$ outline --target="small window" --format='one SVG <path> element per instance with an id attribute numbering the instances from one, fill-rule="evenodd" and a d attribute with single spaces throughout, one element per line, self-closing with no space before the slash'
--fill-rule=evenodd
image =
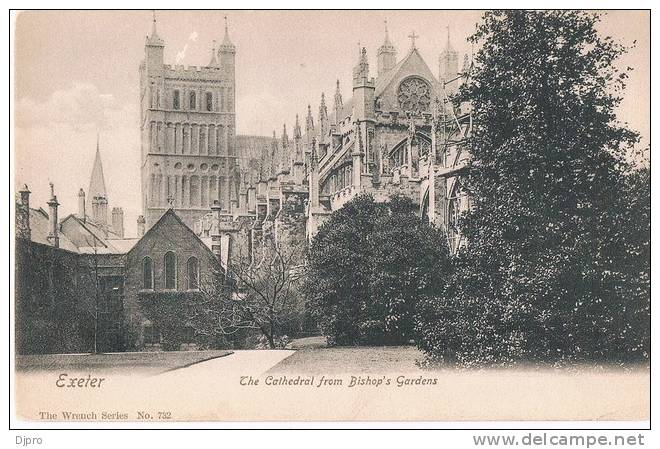
<path id="1" fill-rule="evenodd" d="M 209 111 L 213 111 L 213 98 L 212 93 L 208 92 L 206 94 L 206 110 Z"/>
<path id="2" fill-rule="evenodd" d="M 194 290 L 199 289 L 199 263 L 197 257 L 190 257 L 187 262 L 187 281 L 188 285 L 187 286 L 188 290 Z"/>
<path id="3" fill-rule="evenodd" d="M 176 289 L 176 255 L 172 252 L 167 252 L 164 257 L 165 273 L 165 289 L 169 289 L 171 290 Z"/>
<path id="4" fill-rule="evenodd" d="M 194 92 L 190 92 L 189 101 L 189 109 L 193 110 L 196 109 L 196 93 Z"/>
<path id="5" fill-rule="evenodd" d="M 153 277 L 153 260 L 149 257 L 145 257 L 143 260 L 143 289 L 147 289 L 150 290 L 154 288 L 153 283 L 154 278 Z"/>
<path id="6" fill-rule="evenodd" d="M 173 99 L 173 109 L 178 110 L 180 109 L 180 91 L 178 90 L 174 90 Z"/>
<path id="7" fill-rule="evenodd" d="M 161 339 L 160 331 L 158 327 L 151 324 L 145 324 L 143 329 L 144 333 L 144 344 L 159 344 Z"/>

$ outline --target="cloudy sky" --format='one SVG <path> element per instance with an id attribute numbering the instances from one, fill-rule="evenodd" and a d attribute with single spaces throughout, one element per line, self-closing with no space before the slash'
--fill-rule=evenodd
<path id="1" fill-rule="evenodd" d="M 138 66 L 143 56 L 145 35 L 150 31 L 152 13 L 148 11 L 106 12 L 32 12 L 19 13 L 14 22 L 15 187 L 27 183 L 31 189 L 33 207 L 46 206 L 49 180 L 55 184 L 62 216 L 76 211 L 77 189 L 88 187 L 98 132 L 110 205 L 124 207 L 127 235 L 135 235 L 135 221 L 140 212 L 139 153 Z M 375 53 L 384 36 L 384 20 L 388 21 L 391 39 L 402 57 L 410 47 L 409 34 L 414 30 L 419 36 L 417 46 L 432 70 L 437 73 L 437 58 L 446 41 L 449 25 L 453 45 L 460 53 L 471 52 L 466 40 L 481 15 L 478 11 L 363 11 L 351 12 L 157 11 L 158 34 L 165 40 L 165 63 L 204 66 L 210 61 L 213 40 L 222 41 L 224 16 L 228 16 L 231 39 L 237 47 L 237 133 L 271 135 L 275 128 L 279 135 L 284 121 L 291 128 L 297 112 L 304 115 L 308 102 L 317 112 L 321 91 L 332 96 L 336 79 L 340 80 L 345 98 L 350 97 L 351 69 L 357 59 L 358 42 L 367 47 L 373 73 L 375 69 Z M 646 12 L 609 12 L 600 25 L 600 31 L 630 45 L 636 40 L 636 47 L 619 62 L 634 68 L 619 116 L 642 134 L 646 143 L 649 135 L 649 20 Z"/>

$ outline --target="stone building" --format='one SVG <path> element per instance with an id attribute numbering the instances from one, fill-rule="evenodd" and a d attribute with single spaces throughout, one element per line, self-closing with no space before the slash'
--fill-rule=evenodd
<path id="1" fill-rule="evenodd" d="M 246 154 L 250 152 L 255 139 L 237 138 L 235 131 L 235 66 L 236 48 L 231 42 L 226 24 L 222 44 L 213 47 L 208 64 L 201 67 L 164 64 L 165 41 L 158 35 L 154 16 L 152 31 L 145 42 L 145 56 L 139 68 L 140 78 L 142 207 L 147 229 L 153 225 L 168 208 L 175 207 L 178 214 L 189 227 L 193 227 L 217 199 L 224 204 L 237 200 L 240 179 L 239 156 L 242 152 L 238 145 L 247 144 Z"/>
<path id="2" fill-rule="evenodd" d="M 144 314 L 144 303 L 158 297 L 183 299 L 197 293 L 196 285 L 213 272 L 226 272 L 232 263 L 248 263 L 255 267 L 272 259 L 274 249 L 295 255 L 299 264 L 304 264 L 305 250 L 328 216 L 358 194 L 370 194 L 380 202 L 400 193 L 412 199 L 422 217 L 445 231 L 450 249 L 455 252 L 462 245 L 456 217 L 469 204 L 460 187 L 460 176 L 466 168 L 472 121 L 469 106 L 451 101 L 459 86 L 469 79 L 470 63 L 466 56 L 459 72 L 457 55 L 448 38 L 435 74 L 415 46 L 416 33 L 410 34 L 411 45 L 401 59 L 386 30 L 383 43 L 376 52 L 376 71 L 372 74 L 366 48 L 361 48 L 352 75 L 349 95 L 337 80 L 331 99 L 321 92 L 317 115 L 309 104 L 305 115 L 295 115 L 294 127 L 272 136 L 235 136 L 235 49 L 226 28 L 223 43 L 213 50 L 209 64 L 201 68 L 164 65 L 163 57 L 164 41 L 157 35 L 155 19 L 145 46 L 145 58 L 140 67 L 142 216 L 138 217 L 138 235 L 134 238 L 125 237 L 122 208 L 109 206 L 98 143 L 88 190 L 79 189 L 77 213 L 58 220 L 58 202 L 53 189 L 47 210 L 30 208 L 27 185 L 17 201 L 17 339 L 19 352 L 84 352 L 93 347 L 90 315 L 97 311 L 100 318 L 96 341 L 99 351 L 159 349 L 161 340 L 160 326 Z M 195 332 L 191 332 L 181 348 L 195 347 Z"/>
<path id="3" fill-rule="evenodd" d="M 303 254 L 306 245 L 331 213 L 359 194 L 371 194 L 380 202 L 397 194 L 408 196 L 417 205 L 419 215 L 445 231 L 450 249 L 455 252 L 461 245 L 461 235 L 456 225 L 458 215 L 469 206 L 460 186 L 460 174 L 465 170 L 472 122 L 469 106 L 452 100 L 460 85 L 469 79 L 470 63 L 466 55 L 460 72 L 458 66 L 459 56 L 448 39 L 438 61 L 438 70 L 435 75 L 414 44 L 418 36 L 412 32 L 410 48 L 400 60 L 386 28 L 383 44 L 378 48 L 376 74 L 371 73 L 366 48 L 361 48 L 352 75 L 351 96 L 345 95 L 338 79 L 331 102 L 321 92 L 318 114 L 313 114 L 311 104 L 302 120 L 297 114 L 291 138 L 284 125 L 280 138 L 274 133 L 269 147 L 264 146 L 258 165 L 258 183 L 252 178 L 239 182 L 238 195 L 229 202 L 218 202 L 214 212 L 202 217 L 201 232 L 211 237 L 220 250 L 223 265 L 236 258 L 258 263 L 266 256 L 270 244 Z"/>
<path id="4" fill-rule="evenodd" d="M 176 295 L 180 300 L 197 293 L 203 278 L 219 271 L 218 256 L 211 252 L 211 238 L 201 239 L 169 208 L 141 238 L 131 238 L 123 236 L 123 213 L 121 208 L 113 207 L 112 222 L 108 222 L 108 200 L 98 144 L 88 191 L 92 193 L 92 207 L 87 207 L 84 189 L 80 189 L 78 197 L 78 212 L 60 220 L 58 216 L 59 205 L 53 184 L 47 210 L 30 208 L 30 189 L 23 185 L 16 202 L 16 349 L 18 354 L 82 352 L 107 352 L 160 349 L 161 335 L 159 323 L 151 321 L 143 308 L 145 301 Z M 196 334 L 189 332 L 183 336 L 182 349 L 196 347 Z"/>

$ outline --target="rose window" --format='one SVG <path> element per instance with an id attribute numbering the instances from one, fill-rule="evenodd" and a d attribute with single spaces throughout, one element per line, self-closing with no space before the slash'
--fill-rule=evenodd
<path id="1" fill-rule="evenodd" d="M 431 99 L 431 90 L 429 84 L 421 78 L 407 78 L 399 85 L 398 92 L 398 99 L 400 107 L 404 112 L 420 113 L 428 111 Z"/>

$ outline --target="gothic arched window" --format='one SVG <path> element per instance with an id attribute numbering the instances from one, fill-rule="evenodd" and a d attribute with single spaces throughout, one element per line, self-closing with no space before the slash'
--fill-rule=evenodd
<path id="1" fill-rule="evenodd" d="M 172 252 L 167 252 L 164 257 L 165 275 L 165 289 L 170 289 L 172 290 L 176 289 L 176 255 Z"/>
<path id="2" fill-rule="evenodd" d="M 193 110 L 196 109 L 196 93 L 194 92 L 190 92 L 189 99 L 189 109 Z"/>
<path id="3" fill-rule="evenodd" d="M 194 290 L 199 289 L 199 262 L 197 258 L 193 256 L 188 259 L 186 268 L 187 274 L 187 290 Z"/>
<path id="4" fill-rule="evenodd" d="M 447 233 L 451 252 L 454 253 L 459 249 L 461 237 L 460 230 L 460 217 L 464 206 L 463 203 L 465 200 L 461 187 L 460 182 L 457 178 L 448 198 L 447 215 Z"/>
<path id="5" fill-rule="evenodd" d="M 151 258 L 147 256 L 143 260 L 143 289 L 147 289 L 150 290 L 154 288 L 153 263 Z"/>
<path id="6" fill-rule="evenodd" d="M 180 109 L 180 91 L 178 90 L 174 90 L 173 95 L 173 109 L 178 110 Z"/>
<path id="7" fill-rule="evenodd" d="M 207 92 L 206 95 L 206 111 L 213 111 L 213 97 L 211 92 Z"/>

